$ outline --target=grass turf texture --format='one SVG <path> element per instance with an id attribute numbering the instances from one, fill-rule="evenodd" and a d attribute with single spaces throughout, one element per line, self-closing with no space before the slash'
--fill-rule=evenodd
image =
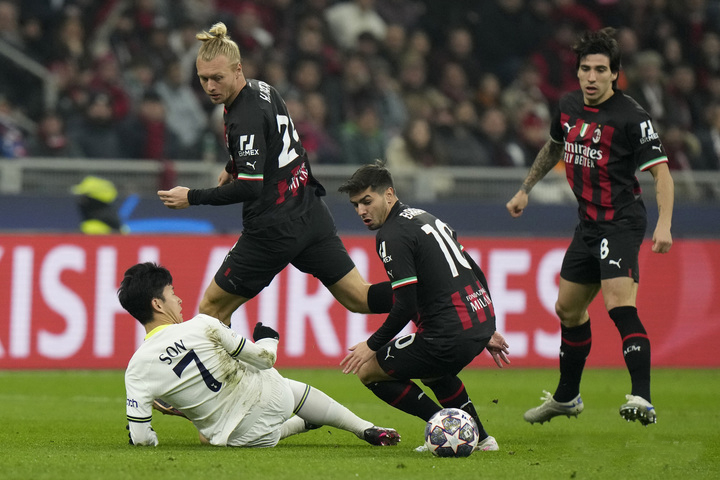
<path id="1" fill-rule="evenodd" d="M 616 478 L 701 479 L 720 478 L 720 415 L 716 399 L 720 397 L 720 370 L 653 370 L 653 401 L 658 411 L 658 424 L 646 427 L 622 420 L 617 411 L 630 387 L 626 370 L 586 370 L 582 392 L 586 407 L 578 419 L 558 417 L 542 425 L 529 425 L 522 418 L 523 411 L 538 404 L 542 389 L 553 390 L 558 376 L 554 370 L 526 370 L 507 368 L 503 370 L 469 370 L 461 375 L 489 433 L 498 438 L 500 452 L 476 452 L 468 458 L 444 459 L 412 451 L 423 442 L 424 422 L 383 404 L 356 380 L 335 370 L 282 370 L 283 375 L 318 387 L 360 415 L 377 424 L 396 428 L 403 437 L 398 447 L 372 447 L 348 432 L 326 427 L 283 440 L 275 449 L 222 448 L 199 445 L 194 427 L 184 419 L 154 413 L 153 424 L 162 444 L 155 448 L 132 447 L 127 444 L 123 376 L 121 371 L 42 371 L 0 372 L 0 479 L 64 479 L 213 478 L 322 479 L 335 478 L 426 478 L 457 479 L 478 478 L 511 479 Z"/>

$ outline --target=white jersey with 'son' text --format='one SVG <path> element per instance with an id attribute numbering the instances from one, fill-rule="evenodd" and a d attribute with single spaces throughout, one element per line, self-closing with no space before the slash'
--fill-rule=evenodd
<path id="1" fill-rule="evenodd" d="M 285 381 L 273 367 L 276 359 L 278 341 L 274 339 L 262 339 L 255 343 L 239 335 L 215 318 L 201 314 L 183 323 L 158 327 L 147 335 L 145 341 L 131 358 L 126 371 L 127 410 L 131 439 L 135 445 L 158 445 L 157 435 L 151 427 L 153 399 L 162 399 L 183 412 L 213 445 L 227 445 L 230 437 L 239 438 L 256 423 L 280 382 Z M 291 415 L 291 406 L 286 417 L 282 421 Z"/>

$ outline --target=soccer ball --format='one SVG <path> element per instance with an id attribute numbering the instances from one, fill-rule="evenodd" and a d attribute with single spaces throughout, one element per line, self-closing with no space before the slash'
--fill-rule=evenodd
<path id="1" fill-rule="evenodd" d="M 447 408 L 441 410 L 432 416 L 425 428 L 425 444 L 430 452 L 439 457 L 467 457 L 472 453 L 477 445 L 479 435 L 476 423 L 470 415 L 462 410 L 454 408 Z"/>

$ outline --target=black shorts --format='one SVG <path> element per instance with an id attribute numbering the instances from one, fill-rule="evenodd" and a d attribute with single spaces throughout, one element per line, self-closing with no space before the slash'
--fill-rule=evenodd
<path id="1" fill-rule="evenodd" d="M 563 279 L 580 284 L 589 284 L 598 283 L 602 280 L 620 277 L 632 277 L 635 282 L 639 282 L 639 270 L 638 259 L 640 247 L 643 241 L 647 222 L 643 221 L 635 223 L 622 220 L 617 222 L 581 222 L 577 227 L 572 241 L 565 254 L 562 265 L 560 275 Z"/>
<path id="2" fill-rule="evenodd" d="M 305 273 L 311 274 L 317 278 L 326 286 L 331 286 L 341 279 L 355 267 L 353 262 L 337 233 L 333 218 L 324 202 L 318 201 L 311 209 L 300 218 L 250 232 L 244 232 L 228 254 L 214 277 L 216 283 L 226 292 L 252 299 L 269 284 L 277 274 L 290 264 Z"/>
<path id="3" fill-rule="evenodd" d="M 468 338 L 461 335 L 450 341 L 445 340 L 441 342 L 431 341 L 418 334 L 414 333 L 393 340 L 382 347 L 376 353 L 376 358 L 383 371 L 392 377 L 399 380 L 436 378 L 448 375 L 456 375 L 484 350 L 491 337 L 482 339 Z"/>

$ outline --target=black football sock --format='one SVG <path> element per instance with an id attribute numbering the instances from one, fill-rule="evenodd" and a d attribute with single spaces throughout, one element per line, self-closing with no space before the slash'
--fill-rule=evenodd
<path id="1" fill-rule="evenodd" d="M 369 310 L 374 313 L 389 313 L 394 303 L 394 294 L 390 281 L 378 283 L 370 285 L 367 295 L 367 302 Z"/>
<path id="2" fill-rule="evenodd" d="M 567 402 L 575 398 L 579 393 L 580 383 L 586 360 L 591 348 L 592 341 L 590 319 L 580 326 L 569 328 L 561 325 L 561 342 L 559 359 L 560 369 L 560 378 L 559 383 L 553 398 L 559 402 Z"/>
<path id="3" fill-rule="evenodd" d="M 614 322 L 622 338 L 623 356 L 631 378 L 632 390 L 630 394 L 641 397 L 650 402 L 650 381 L 651 359 L 650 342 L 645 329 L 638 316 L 636 307 L 630 306 L 615 307 L 608 312 Z"/>
<path id="4" fill-rule="evenodd" d="M 433 400 L 428 397 L 425 393 L 418 385 L 411 381 L 397 381 L 374 382 L 365 386 L 370 390 L 379 398 L 390 405 L 409 414 L 416 416 L 427 422 L 435 413 L 441 409 Z"/>
<path id="5" fill-rule="evenodd" d="M 432 382 L 425 383 L 433 392 L 436 396 L 440 404 L 445 408 L 458 408 L 468 413 L 475 421 L 477 425 L 479 433 L 480 442 L 489 436 L 479 418 L 475 408 L 470 398 L 462 381 L 456 376 L 446 376 Z"/>

